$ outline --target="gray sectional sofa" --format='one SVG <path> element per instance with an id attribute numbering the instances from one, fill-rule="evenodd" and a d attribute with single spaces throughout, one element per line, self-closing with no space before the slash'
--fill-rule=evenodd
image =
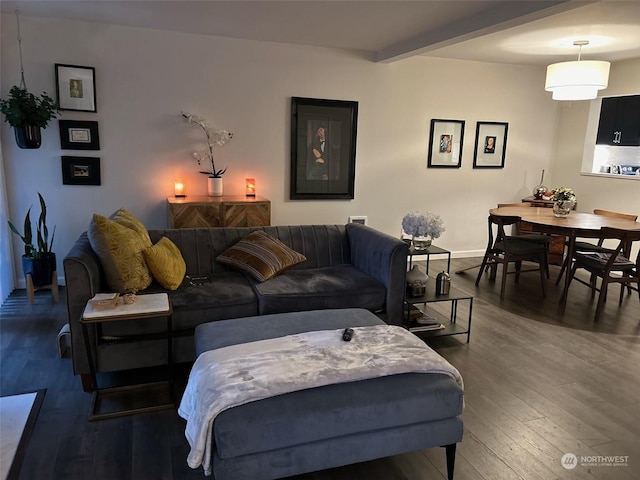
<path id="1" fill-rule="evenodd" d="M 189 362 L 195 359 L 193 335 L 195 327 L 206 322 L 247 317 L 266 314 L 336 308 L 362 308 L 379 313 L 387 323 L 401 325 L 408 247 L 401 240 L 360 224 L 353 223 L 345 225 L 313 225 L 240 228 L 213 228 L 149 230 L 153 244 L 165 236 L 177 245 L 186 263 L 187 276 L 177 290 L 168 292 L 173 305 L 173 362 Z M 98 373 L 167 364 L 167 348 L 165 339 L 135 340 L 138 334 L 162 333 L 163 323 L 149 319 L 130 322 L 105 323 L 100 329 L 89 325 L 90 350 Z M 93 390 L 86 349 L 80 321 L 86 302 L 97 293 L 109 291 L 101 264 L 91 247 L 86 231 L 78 239 L 63 261 L 65 275 L 68 313 L 71 332 L 74 373 L 82 376 L 84 390 Z M 307 260 L 262 283 L 216 260 L 217 256 L 254 230 L 262 230 L 306 256 Z M 140 294 L 167 291 L 155 282 Z M 192 281 L 189 277 L 208 276 L 206 281 Z"/>

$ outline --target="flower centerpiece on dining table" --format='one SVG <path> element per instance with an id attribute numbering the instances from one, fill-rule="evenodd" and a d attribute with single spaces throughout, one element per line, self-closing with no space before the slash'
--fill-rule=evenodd
<path id="1" fill-rule="evenodd" d="M 573 190 L 567 187 L 558 187 L 553 189 L 552 200 L 554 201 L 553 212 L 556 217 L 567 217 L 576 204 L 576 196 Z"/>
<path id="2" fill-rule="evenodd" d="M 415 211 L 405 215 L 402 220 L 402 227 L 403 233 L 411 237 L 411 243 L 416 251 L 426 250 L 431 244 L 433 239 L 439 238 L 445 230 L 442 220 L 439 216 L 430 212 L 421 212 Z"/>
<path id="3" fill-rule="evenodd" d="M 204 118 L 184 112 L 180 113 L 189 123 L 193 123 L 201 128 L 205 134 L 207 142 L 207 148 L 193 153 L 193 156 L 199 166 L 210 164 L 211 167 L 198 172 L 208 176 L 208 194 L 211 196 L 222 196 L 222 175 L 226 172 L 227 168 L 217 169 L 215 164 L 213 151 L 215 146 L 221 146 L 225 144 L 233 138 L 233 133 L 223 130 L 211 128 Z"/>

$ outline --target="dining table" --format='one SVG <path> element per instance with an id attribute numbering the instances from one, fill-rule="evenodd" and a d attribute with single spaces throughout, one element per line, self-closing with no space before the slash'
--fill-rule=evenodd
<path id="1" fill-rule="evenodd" d="M 577 238 L 590 238 L 597 239 L 601 237 L 601 227 L 608 227 L 621 230 L 640 231 L 640 223 L 632 220 L 583 212 L 571 211 L 569 215 L 562 217 L 556 217 L 551 208 L 539 207 L 501 207 L 489 209 L 490 214 L 502 216 L 518 216 L 523 221 L 533 224 L 533 230 L 540 233 L 561 235 L 567 238 L 567 246 L 566 255 L 568 259 L 572 259 L 575 251 L 575 243 Z M 566 297 L 571 275 L 567 274 L 565 278 L 563 301 Z"/>

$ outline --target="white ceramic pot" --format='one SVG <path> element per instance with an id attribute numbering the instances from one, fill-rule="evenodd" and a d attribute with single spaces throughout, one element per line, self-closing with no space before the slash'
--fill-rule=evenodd
<path id="1" fill-rule="evenodd" d="M 208 196 L 223 196 L 223 179 L 220 177 L 208 177 Z"/>

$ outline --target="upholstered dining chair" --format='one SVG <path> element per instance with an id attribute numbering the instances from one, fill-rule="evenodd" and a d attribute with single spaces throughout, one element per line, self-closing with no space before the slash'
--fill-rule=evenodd
<path id="1" fill-rule="evenodd" d="M 613 249 L 604 247 L 604 240 L 601 236 L 596 244 L 577 240 L 575 243 L 575 252 L 598 252 L 611 253 Z M 622 213 L 603 209 L 594 209 L 593 214 L 619 218 L 635 221 L 637 221 L 638 215 Z M 572 259 L 565 258 L 560 271 L 556 280 L 556 285 L 558 285 L 563 275 L 569 266 Z M 628 254 L 630 253 L 629 246 L 622 251 Z"/>
<path id="2" fill-rule="evenodd" d="M 520 221 L 512 227 L 512 234 L 517 235 L 521 239 L 538 243 L 542 243 L 548 247 L 552 242 L 552 238 L 550 235 L 538 233 L 522 233 L 520 229 Z M 498 208 L 505 207 L 531 208 L 533 204 L 529 202 L 524 202 L 520 203 L 497 203 Z M 547 265 L 546 273 L 548 279 L 549 277 L 549 270 Z"/>
<path id="3" fill-rule="evenodd" d="M 529 241 L 516 235 L 506 235 L 505 227 L 517 224 L 521 218 L 517 216 L 506 216 L 490 214 L 488 218 L 488 241 L 486 251 L 475 283 L 477 287 L 483 274 L 488 268 L 491 272 L 490 278 L 495 281 L 498 265 L 502 265 L 502 273 L 500 299 L 504 298 L 507 274 L 515 273 L 515 283 L 518 283 L 520 274 L 530 270 L 522 270 L 522 261 L 530 261 L 538 263 L 538 269 L 540 273 L 542 292 L 546 297 L 545 283 L 548 267 L 547 244 Z M 508 272 L 509 263 L 515 263 L 515 272 Z"/>
<path id="4" fill-rule="evenodd" d="M 594 320 L 598 321 L 602 313 L 606 300 L 609 284 L 614 283 L 621 284 L 619 304 L 621 304 L 624 296 L 624 286 L 634 285 L 640 301 L 640 249 L 634 260 L 627 257 L 624 252 L 628 249 L 629 253 L 634 242 L 640 241 L 640 231 L 621 230 L 607 227 L 602 227 L 600 239 L 607 240 L 617 240 L 617 247 L 607 251 L 599 251 L 587 252 L 577 251 L 573 259 L 573 265 L 569 273 L 569 281 L 564 290 L 561 299 L 562 304 L 566 303 L 568 291 L 573 279 L 591 288 L 591 298 L 593 299 L 597 290 L 599 294 Z M 577 269 L 585 269 L 591 274 L 590 281 L 587 282 L 575 276 Z M 597 277 L 601 278 L 600 288 L 597 287 Z"/>

